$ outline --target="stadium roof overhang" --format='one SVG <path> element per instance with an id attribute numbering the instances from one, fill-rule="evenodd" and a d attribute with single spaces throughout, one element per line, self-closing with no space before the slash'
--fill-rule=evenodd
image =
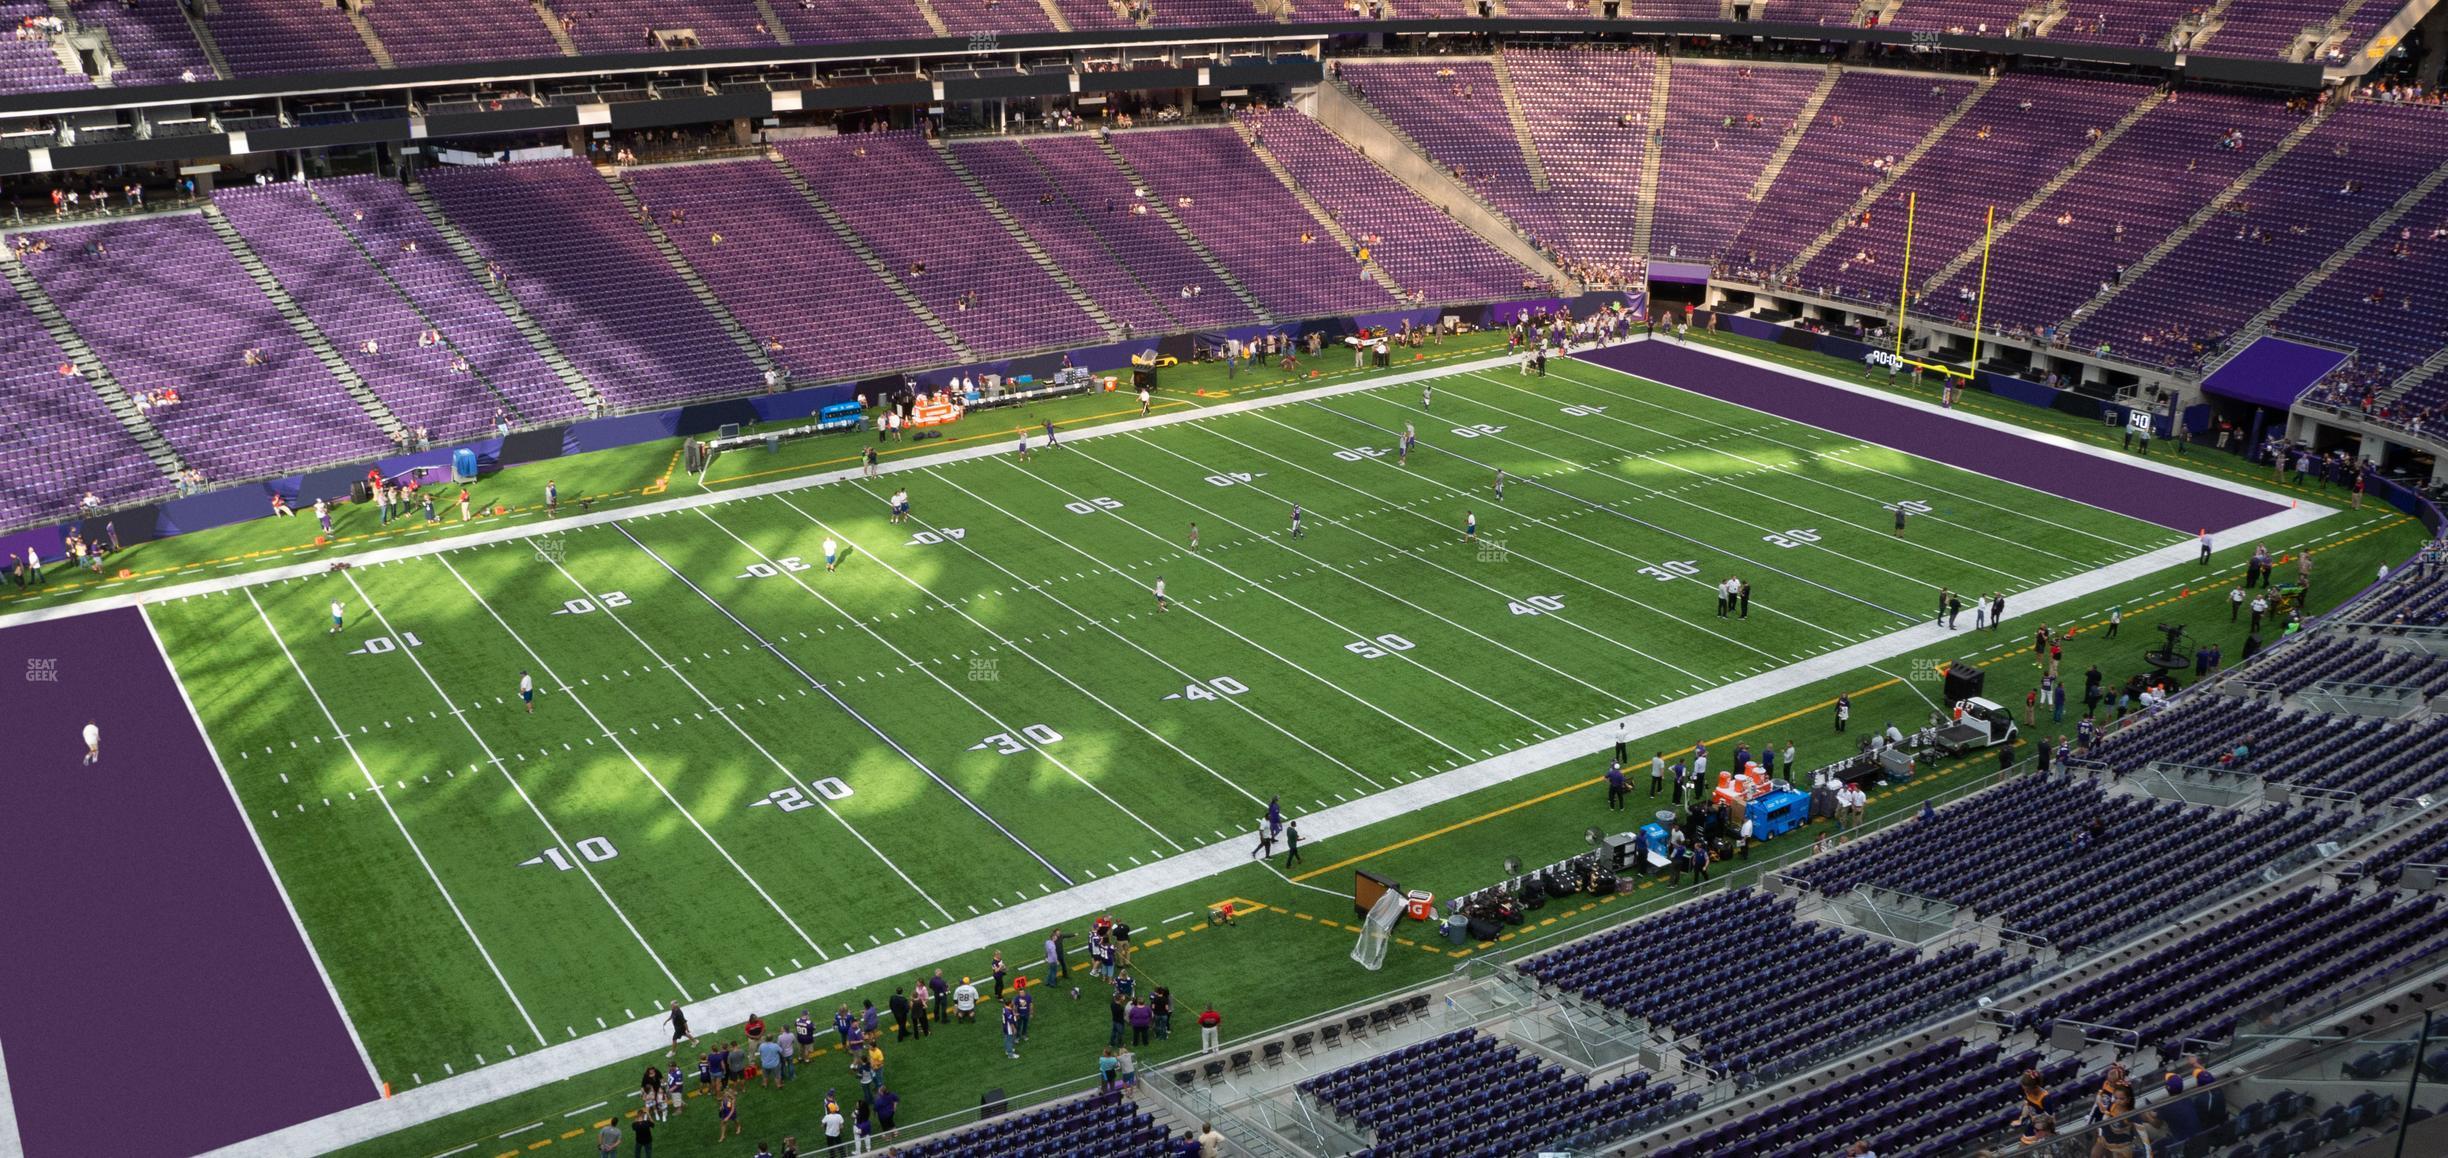
<path id="1" fill-rule="evenodd" d="M 1680 21 L 1451 18 L 1119 30 L 1088 33 L 1041 32 L 797 46 L 703 49 L 456 63 L 404 69 L 289 74 L 181 84 L 0 95 L 0 118 L 67 116 L 82 112 L 525 83 L 763 69 L 798 69 L 813 75 L 819 67 L 882 60 L 918 63 L 1023 52 L 1070 52 L 1225 45 L 1267 45 L 1304 51 L 1341 38 L 1467 36 L 1518 38 L 1549 36 L 1667 37 L 1857 43 L 1936 53 L 1958 53 L 2174 71 L 2221 81 L 2310 89 L 2323 81 L 2319 65 L 2197 56 L 2186 58 L 2165 50 L 1926 32 L 1737 21 Z"/>

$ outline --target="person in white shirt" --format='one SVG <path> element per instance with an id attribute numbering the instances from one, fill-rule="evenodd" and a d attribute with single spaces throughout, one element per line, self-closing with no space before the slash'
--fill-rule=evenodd
<path id="1" fill-rule="evenodd" d="M 1204 1123 L 1197 1139 L 1200 1146 L 1200 1158 L 1224 1158 L 1226 1139 L 1211 1123 Z"/>
<path id="2" fill-rule="evenodd" d="M 837 541 L 831 537 L 827 537 L 823 542 L 822 546 L 825 569 L 828 573 L 835 571 L 837 567 L 838 551 Z"/>
<path id="3" fill-rule="evenodd" d="M 342 629 L 344 623 L 345 611 L 344 603 L 336 598 L 331 605 L 331 625 L 328 634 L 338 634 Z"/>
<path id="4" fill-rule="evenodd" d="M 1861 826 L 1866 811 L 1867 795 L 1857 783 L 1849 783 L 1838 793 L 1839 821 L 1841 826 L 1849 830 Z"/>
<path id="5" fill-rule="evenodd" d="M 518 686 L 518 693 L 527 714 L 533 714 L 534 690 L 534 685 L 531 674 L 526 671 L 521 671 Z"/>
<path id="6" fill-rule="evenodd" d="M 83 760 L 83 765 L 90 766 L 99 761 L 99 732 L 97 723 L 90 720 L 83 726 L 82 735 L 88 750 Z"/>
<path id="7" fill-rule="evenodd" d="M 845 1120 L 836 1103 L 827 1102 L 827 1111 L 821 1120 L 827 1144 L 827 1150 L 830 1154 L 842 1142 Z"/>
<path id="8" fill-rule="evenodd" d="M 974 1012 L 979 999 L 978 991 L 969 978 L 964 977 L 962 983 L 953 990 L 953 1002 L 960 1021 L 966 1022 L 974 1020 Z"/>
<path id="9" fill-rule="evenodd" d="M 1169 603 L 1166 592 L 1166 586 L 1164 578 L 1160 576 L 1155 579 L 1153 591 L 1158 612 L 1164 612 L 1169 610 Z"/>

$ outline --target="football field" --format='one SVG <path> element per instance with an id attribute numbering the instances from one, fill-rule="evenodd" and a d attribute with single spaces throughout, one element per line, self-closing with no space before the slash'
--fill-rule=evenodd
<path id="1" fill-rule="evenodd" d="M 1927 622 L 1942 585 L 1964 594 L 2023 591 L 2192 538 L 2177 530 L 1586 363 L 1560 361 L 1541 380 L 1506 367 L 1109 430 L 992 454 L 638 515 L 149 604 L 147 613 L 379 1079 L 406 1090 L 962 923 L 1247 835 L 1273 799 L 1297 818 Z M 715 461 L 707 485 L 755 466 L 738 453 Z M 1732 578 L 1749 596 L 1721 615 L 1716 591 Z M 911 510 L 896 522 L 887 499 L 904 488 Z"/>

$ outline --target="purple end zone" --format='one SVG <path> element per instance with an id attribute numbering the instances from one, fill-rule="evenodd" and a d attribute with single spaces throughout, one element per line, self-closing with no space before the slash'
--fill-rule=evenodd
<path id="1" fill-rule="evenodd" d="M 1845 391 L 1667 341 L 1644 341 L 1607 348 L 1580 355 L 1586 360 L 1780 417 L 1814 426 L 2191 534 L 2203 528 L 2220 530 L 2267 516 L 2283 508 L 2263 499 L 1951 417 L 1930 406 Z"/>
<path id="2" fill-rule="evenodd" d="M 24 1152 L 34 1158 L 101 1153 L 186 1156 L 374 1099 L 378 1092 L 139 611 L 123 608 L 0 630 L 0 735 L 8 736 L 10 758 L 0 781 L 0 874 L 9 882 L 9 950 L 0 956 L 0 1039 Z M 102 761 L 86 768 L 80 728 L 90 719 L 100 726 Z"/>

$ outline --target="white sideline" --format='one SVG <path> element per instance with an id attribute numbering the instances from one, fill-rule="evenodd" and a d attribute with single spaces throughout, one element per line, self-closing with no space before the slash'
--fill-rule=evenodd
<path id="1" fill-rule="evenodd" d="M 855 991 L 990 943 L 1033 939 L 1044 930 L 1087 913 L 1109 911 L 1250 862 L 1240 842 L 1228 840 L 694 1003 L 689 1011 L 700 1026 L 736 1023 L 753 1011 L 794 1007 L 816 997 Z M 1303 816 L 1312 823 L 1310 844 L 1609 749 L 1620 721 L 1634 736 L 1673 731 L 1740 706 L 1939 645 L 1960 635 L 1925 622 L 1773 670 Z M 602 1031 L 212 1151 L 217 1155 L 273 1158 L 338 1149 L 647 1054 L 668 1041 L 650 1018 Z M 2186 540 L 2017 594 L 2018 615 L 2047 610 L 2166 569 L 2194 563 L 2197 547 Z M 1095 428 L 1080 436 L 1128 431 L 1248 408 L 1376 388 L 1469 371 L 1471 363 Z M 697 496 L 580 518 L 601 522 L 810 486 L 856 475 L 855 471 L 775 484 L 716 496 Z M 2307 502 L 2220 532 L 2245 539 L 2275 536 L 2336 512 Z M 365 557 L 399 558 L 483 540 L 472 536 Z M 1002 453 L 1000 445 L 958 452 L 901 468 Z M 201 585 L 219 588 L 283 577 L 276 573 Z M 488 533 L 493 540 L 535 534 L 537 527 Z M 2052 442 L 2125 462 L 2123 457 L 2062 440 Z M 149 594 L 157 600 L 196 592 L 176 588 Z M 283 573 L 312 573 L 321 561 Z M 1803 375 L 1841 388 L 1836 380 Z"/>
<path id="2" fill-rule="evenodd" d="M 299 563 L 0 615 L 0 628 L 69 617 L 83 613 L 163 602 L 324 573 L 335 560 L 358 565 L 377 565 L 456 549 L 551 534 L 559 531 L 650 517 L 859 479 L 863 471 L 856 465 L 838 471 L 662 499 L 596 512 L 565 516 L 351 553 L 336 549 Z M 1066 441 L 1144 430 L 1262 407 L 1330 397 L 1501 366 L 1507 361 L 1501 357 L 1427 367 L 1383 376 L 1103 424 L 1060 435 Z M 972 447 L 914 456 L 878 466 L 879 475 L 922 470 L 957 462 L 1011 453 L 1009 442 L 992 441 Z"/>
<path id="3" fill-rule="evenodd" d="M 0 1158 L 24 1158 L 24 1151 L 18 1128 L 9 1083 L 5 1055 L 0 1055 Z"/>

